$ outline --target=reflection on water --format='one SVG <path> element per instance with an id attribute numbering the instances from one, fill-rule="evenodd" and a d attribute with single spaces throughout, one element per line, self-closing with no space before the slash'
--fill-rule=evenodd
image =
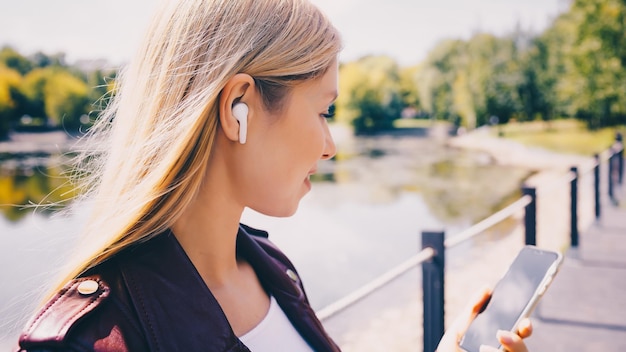
<path id="1" fill-rule="evenodd" d="M 16 222 L 33 212 L 33 207 L 37 206 L 37 212 L 50 213 L 63 207 L 66 201 L 76 195 L 74 189 L 70 186 L 67 176 L 68 169 L 65 157 L 61 155 L 50 155 L 42 153 L 34 153 L 32 154 L 0 154 L 0 210 L 5 219 Z"/>
<path id="2" fill-rule="evenodd" d="M 368 203 L 384 203 L 393 202 L 403 193 L 419 194 L 438 218 L 447 223 L 476 222 L 519 196 L 519 184 L 530 174 L 527 170 L 495 165 L 488 154 L 449 148 L 441 141 L 425 138 L 370 137 L 355 139 L 352 143 L 342 146 L 333 160 L 322 162 L 319 168 L 320 173 L 312 179 L 319 182 L 328 181 L 332 182 L 338 187 L 358 187 L 362 193 L 359 200 Z"/>
<path id="3" fill-rule="evenodd" d="M 76 193 L 69 183 L 67 177 L 68 167 L 66 163 L 66 157 L 62 155 L 51 155 L 43 153 L 19 154 L 6 154 L 0 154 L 0 210 L 5 219 L 16 222 L 31 214 L 34 207 L 37 212 L 48 214 L 63 207 L 68 199 L 75 197 Z"/>
<path id="4" fill-rule="evenodd" d="M 343 145 L 333 160 L 320 162 L 318 173 L 310 178 L 315 183 L 332 183 L 335 187 L 353 189 L 353 194 L 343 196 L 368 204 L 386 204 L 396 201 L 402 193 L 420 194 L 436 217 L 447 223 L 474 222 L 487 215 L 519 195 L 519 183 L 529 173 L 525 170 L 493 165 L 489 155 L 448 148 L 440 142 L 431 139 L 415 138 L 370 137 L 354 139 L 351 143 Z M 47 214 L 61 208 L 76 195 L 67 178 L 68 169 L 66 156 L 37 153 L 19 155 L 0 153 L 0 210 L 5 219 L 15 222 L 32 213 L 32 205 L 44 205 L 37 210 Z M 314 188 L 313 192 L 325 192 Z"/>

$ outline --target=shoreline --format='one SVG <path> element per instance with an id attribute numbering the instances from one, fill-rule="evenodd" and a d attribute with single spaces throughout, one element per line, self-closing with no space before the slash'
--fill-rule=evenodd
<path id="1" fill-rule="evenodd" d="M 0 153 L 13 154 L 28 154 L 39 153 L 54 154 L 71 152 L 75 145 L 80 140 L 80 136 L 73 136 L 63 131 L 59 130 L 57 131 L 35 132 L 14 132 L 9 135 L 9 139 L 4 141 L 0 141 Z"/>

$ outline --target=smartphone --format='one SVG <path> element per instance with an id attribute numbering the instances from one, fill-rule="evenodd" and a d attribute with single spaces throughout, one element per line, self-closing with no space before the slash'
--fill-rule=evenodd
<path id="1" fill-rule="evenodd" d="M 529 316 L 537 303 L 549 286 L 560 267 L 563 259 L 560 253 L 541 249 L 529 245 L 522 248 L 506 272 L 493 289 L 491 297 L 469 327 L 460 342 L 460 347 L 466 352 L 479 352 L 480 345 L 487 345 L 498 348 L 502 348 L 496 336 L 498 330 L 517 331 L 517 326 L 522 319 Z"/>

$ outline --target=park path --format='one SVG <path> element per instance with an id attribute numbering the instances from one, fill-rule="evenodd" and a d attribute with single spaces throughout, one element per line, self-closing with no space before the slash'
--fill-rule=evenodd
<path id="1" fill-rule="evenodd" d="M 600 219 L 581 234 L 578 248 L 571 248 L 566 251 L 563 266 L 535 312 L 533 321 L 536 331 L 528 342 L 530 349 L 537 351 L 567 351 L 596 352 L 626 351 L 626 199 L 622 199 L 621 205 L 615 205 L 605 199 Z"/>
<path id="2" fill-rule="evenodd" d="M 539 247 L 566 252 L 566 264 L 538 313 L 544 315 L 544 320 L 535 318 L 535 335 L 528 340 L 532 351 L 553 350 L 572 351 L 610 351 L 619 349 L 584 347 L 582 340 L 586 340 L 588 344 L 596 339 L 616 337 L 625 340 L 621 327 L 625 324 L 626 318 L 617 321 L 620 314 L 626 317 L 625 292 L 615 288 L 614 277 L 622 275 L 622 289 L 626 284 L 624 272 L 618 273 L 616 268 L 606 268 L 613 276 L 589 274 L 595 279 L 586 287 L 600 292 L 611 291 L 605 295 L 596 295 L 592 301 L 580 295 L 581 289 L 573 290 L 567 283 L 576 281 L 577 272 L 571 273 L 571 266 L 576 266 L 578 252 L 584 257 L 605 256 L 594 247 L 607 248 L 607 243 L 597 242 L 592 246 L 585 242 L 594 225 L 592 158 L 573 155 L 566 155 L 528 147 L 512 141 L 491 136 L 487 131 L 480 130 L 448 140 L 450 146 L 488 152 L 497 164 L 528 168 L 536 172 L 526 183 L 537 188 L 537 243 Z M 344 352 L 357 351 L 422 351 L 422 326 L 421 265 L 410 270 L 381 289 L 339 314 L 324 321 L 325 326 Z M 488 232 L 446 252 L 445 323 L 449 326 L 475 292 L 486 286 L 493 286 L 525 242 L 521 211 L 511 219 L 519 224 L 505 237 L 493 236 Z M 582 333 L 579 339 L 568 337 L 579 329 L 592 329 L 585 319 L 573 320 L 587 315 L 589 310 L 581 310 L 572 316 L 577 306 L 555 306 L 553 302 L 561 302 L 560 293 L 569 289 L 568 302 L 582 307 L 582 301 L 586 303 L 588 309 L 593 309 L 593 302 L 600 300 L 607 304 L 617 303 L 612 318 L 604 321 L 598 317 L 590 321 L 598 323 L 593 328 L 605 328 L 604 333 L 589 334 L 589 341 Z M 569 251 L 569 168 L 576 165 L 581 171 L 579 182 L 579 227 L 584 235 L 581 239 L 581 251 Z M 616 221 L 625 223 L 626 214 L 611 215 L 614 210 L 606 207 L 606 226 Z M 567 319 L 580 323 L 570 330 Z M 614 253 L 617 258 L 626 258 L 626 251 Z M 621 259 L 622 269 L 626 271 L 626 259 Z M 575 349 L 564 341 L 575 341 Z M 608 250 L 618 250 L 618 246 L 609 246 Z M 570 346 L 570 348 L 559 349 L 552 346 Z M 615 234 L 606 238 L 615 241 Z"/>

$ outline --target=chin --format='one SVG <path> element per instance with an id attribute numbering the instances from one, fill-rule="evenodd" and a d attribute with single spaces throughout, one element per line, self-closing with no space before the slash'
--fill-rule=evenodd
<path id="1" fill-rule="evenodd" d="M 294 205 L 279 207 L 272 207 L 254 208 L 250 208 L 255 211 L 264 215 L 273 217 L 284 218 L 293 216 L 296 212 L 298 208 L 299 202 Z"/>
<path id="2" fill-rule="evenodd" d="M 290 207 L 286 207 L 284 208 L 271 213 L 272 214 L 267 214 L 267 215 L 275 217 L 284 218 L 293 216 L 296 212 L 298 208 L 298 204 L 294 205 L 296 206 Z"/>

